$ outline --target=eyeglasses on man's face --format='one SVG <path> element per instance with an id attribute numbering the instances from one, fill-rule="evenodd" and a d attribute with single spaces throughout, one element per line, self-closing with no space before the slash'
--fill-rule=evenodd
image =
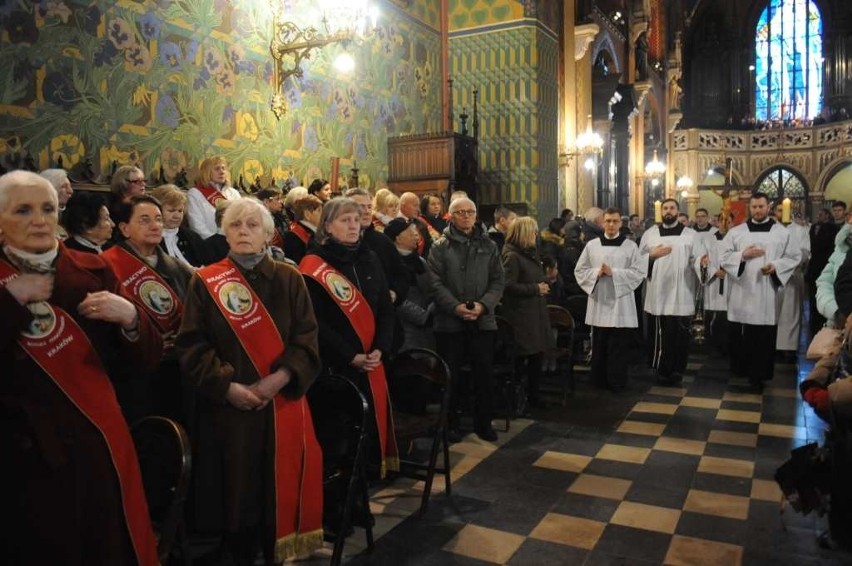
<path id="1" fill-rule="evenodd" d="M 146 183 L 145 179 L 128 179 L 127 183 L 128 182 L 130 184 L 144 184 Z"/>
<path id="2" fill-rule="evenodd" d="M 468 209 L 464 209 L 466 210 L 457 210 L 452 213 L 459 216 L 475 216 L 476 214 L 476 210 Z"/>

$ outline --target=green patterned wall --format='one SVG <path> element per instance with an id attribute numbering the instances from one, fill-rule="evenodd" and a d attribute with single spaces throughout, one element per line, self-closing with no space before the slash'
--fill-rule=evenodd
<path id="1" fill-rule="evenodd" d="M 452 35 L 450 48 L 454 109 L 457 115 L 463 109 L 472 110 L 472 90 L 479 89 L 480 199 L 484 205 L 505 202 L 527 202 L 540 220 L 547 220 L 555 214 L 557 205 L 558 41 L 540 27 L 526 21 L 507 28 L 479 33 L 456 33 Z"/>
<path id="2" fill-rule="evenodd" d="M 340 156 L 342 175 L 356 159 L 363 185 L 374 186 L 387 178 L 386 137 L 440 130 L 440 38 L 437 28 L 439 0 L 383 0 L 379 36 L 353 51 L 358 67 L 354 77 L 337 76 L 330 65 L 337 48 L 326 48 L 304 64 L 304 76 L 288 84 L 289 114 L 278 122 L 267 106 L 272 94 L 272 69 L 268 53 L 271 19 L 267 2 L 255 0 L 109 1 L 56 0 L 37 2 L 0 1 L 0 154 L 32 155 L 40 169 L 54 164 L 60 155 L 68 167 L 88 158 L 102 171 L 113 161 L 139 163 L 149 171 L 162 166 L 170 178 L 184 166 L 192 172 L 202 157 L 221 153 L 230 160 L 232 173 L 252 179 L 257 175 L 280 180 L 293 173 L 297 181 L 328 175 L 330 157 Z M 307 0 L 282 0 L 297 15 L 312 3 Z"/>

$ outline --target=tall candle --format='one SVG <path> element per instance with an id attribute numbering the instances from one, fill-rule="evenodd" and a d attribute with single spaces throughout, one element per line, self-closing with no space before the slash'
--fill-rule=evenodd
<path id="1" fill-rule="evenodd" d="M 654 202 L 654 219 L 655 223 L 660 224 L 662 223 L 662 210 L 661 205 L 663 204 L 658 200 Z"/>
<path id="2" fill-rule="evenodd" d="M 781 221 L 784 225 L 790 223 L 791 219 L 791 200 L 788 198 L 784 198 L 782 202 L 782 206 Z"/>

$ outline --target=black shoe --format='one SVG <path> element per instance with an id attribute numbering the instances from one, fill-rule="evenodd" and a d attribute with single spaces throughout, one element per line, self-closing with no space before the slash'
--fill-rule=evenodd
<path id="1" fill-rule="evenodd" d="M 475 434 L 481 439 L 485 441 L 492 442 L 496 441 L 498 439 L 498 435 L 490 424 L 489 425 L 475 428 Z"/>

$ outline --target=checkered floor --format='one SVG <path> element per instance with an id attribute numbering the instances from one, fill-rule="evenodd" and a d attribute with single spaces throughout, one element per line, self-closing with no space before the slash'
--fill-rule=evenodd
<path id="1" fill-rule="evenodd" d="M 480 441 L 472 435 L 454 447 L 453 497 L 444 496 L 440 479 L 425 517 L 411 516 L 418 506 L 422 484 L 401 480 L 373 495 L 372 506 L 377 518 L 375 551 L 363 554 L 363 533 L 359 529 L 347 543 L 346 554 L 350 564 L 723 564 L 851 564 L 852 554 L 819 549 L 815 535 L 827 527 L 823 518 L 801 516 L 788 509 L 781 515 L 781 494 L 772 476 L 793 447 L 823 439 L 823 423 L 798 399 L 796 365 L 776 365 L 776 377 L 762 395 L 746 393 L 746 384 L 729 378 L 721 361 L 694 355 L 682 387 L 654 387 L 649 380 L 632 380 L 637 399 L 625 417 L 608 428 L 571 421 L 569 413 L 559 423 L 517 419 L 495 444 Z M 602 392 L 595 403 L 624 401 Z M 592 386 L 580 378 L 577 393 Z"/>

